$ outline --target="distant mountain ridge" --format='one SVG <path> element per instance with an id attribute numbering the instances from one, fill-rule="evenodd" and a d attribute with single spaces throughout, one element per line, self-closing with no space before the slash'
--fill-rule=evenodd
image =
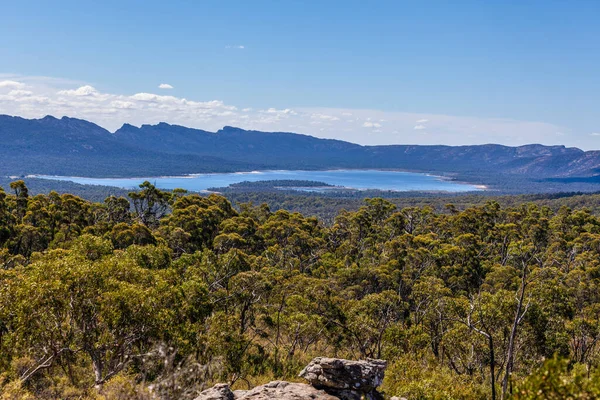
<path id="1" fill-rule="evenodd" d="M 29 119 L 0 115 L 0 176 L 36 174 L 92 176 L 129 176 L 173 174 L 185 174 L 191 170 L 199 172 L 212 172 L 212 165 L 218 165 L 221 171 L 235 171 L 247 168 L 246 164 L 225 160 L 212 155 L 201 156 L 190 154 L 171 154 L 160 151 L 147 150 L 139 146 L 131 146 L 118 139 L 115 134 L 93 123 L 79 119 L 64 117 L 60 119 L 50 116 L 39 119 Z"/>
<path id="2" fill-rule="evenodd" d="M 248 130 L 227 126 L 216 132 L 212 132 L 163 123 L 138 127 L 126 124 L 113 133 L 89 121 L 65 117 L 59 119 L 49 116 L 39 119 L 27 119 L 0 114 L 0 175 L 42 174 L 92 176 L 149 176 L 209 172 L 225 172 L 261 169 L 381 168 L 445 174 L 473 182 L 525 175 L 531 179 L 589 178 L 600 174 L 600 152 L 562 146 L 547 146 L 536 144 L 513 147 L 493 144 L 459 146 L 427 145 L 402 145 L 364 146 L 343 141 L 285 132 L 265 132 Z"/>
<path id="3" fill-rule="evenodd" d="M 542 176 L 568 176 L 579 174 L 586 176 L 596 174 L 600 166 L 600 152 L 585 152 L 577 148 L 568 148 L 564 146 L 547 146 L 536 144 L 513 147 L 493 144 L 462 146 L 426 145 L 400 145 L 364 146 L 338 140 L 316 138 L 311 136 L 292 133 L 251 131 L 227 126 L 215 133 L 163 123 L 155 125 L 143 125 L 139 128 L 127 124 L 115 132 L 116 138 L 131 146 L 142 146 L 145 150 L 160 151 L 176 154 L 218 155 L 223 158 L 249 162 L 264 161 L 266 155 L 270 163 L 296 168 L 304 166 L 310 168 L 334 167 L 355 168 L 396 168 L 420 171 L 432 171 L 455 172 L 477 169 L 497 170 L 500 165 L 503 173 L 527 173 Z"/>

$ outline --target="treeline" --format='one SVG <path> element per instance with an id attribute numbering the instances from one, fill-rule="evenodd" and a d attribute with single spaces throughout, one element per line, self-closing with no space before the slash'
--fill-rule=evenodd
<path id="1" fill-rule="evenodd" d="M 437 213 L 448 213 L 446 205 L 451 204 L 457 209 L 461 211 L 471 207 L 482 206 L 491 201 L 496 202 L 503 207 L 517 207 L 525 203 L 530 203 L 551 208 L 554 212 L 565 206 L 571 208 L 585 208 L 595 215 L 600 215 L 600 194 L 566 193 L 518 195 L 497 195 L 489 193 L 478 194 L 416 193 L 408 192 L 404 193 L 396 192 L 392 193 L 376 191 L 343 196 L 329 193 L 287 192 L 277 192 L 227 191 L 222 193 L 230 201 L 234 204 L 250 202 L 256 204 L 267 203 L 272 210 L 283 209 L 292 212 L 299 212 L 304 215 L 317 217 L 327 225 L 333 224 L 337 215 L 343 210 L 356 211 L 364 204 L 364 199 L 370 197 L 382 197 L 400 209 L 408 207 L 428 207 Z"/>
<path id="2" fill-rule="evenodd" d="M 89 201 L 101 203 L 108 197 L 112 196 L 123 197 L 127 197 L 130 190 L 123 189 L 115 187 L 98 185 L 84 185 L 69 181 L 63 181 L 29 177 L 20 177 L 16 178 L 4 177 L 0 177 L 0 187 L 9 188 L 10 183 L 18 179 L 23 180 L 28 188 L 29 195 L 48 194 L 54 191 L 60 194 L 71 194 Z"/>
<path id="3" fill-rule="evenodd" d="M 600 394 L 597 370 L 600 354 L 600 219 L 586 209 L 552 208 L 529 203 L 504 208 L 494 201 L 462 210 L 449 203 L 442 214 L 427 206 L 399 208 L 383 198 L 368 199 L 356 212 L 341 211 L 330 226 L 313 217 L 281 210 L 272 212 L 267 205 L 241 204 L 237 211 L 225 197 L 160 191 L 147 182 L 127 198 L 110 196 L 102 203 L 93 203 L 69 194 L 30 195 L 24 181 L 11 182 L 8 192 L 0 191 L 0 399 L 191 399 L 204 387 L 223 380 L 241 388 L 277 378 L 293 378 L 313 356 L 333 356 L 354 359 L 372 357 L 390 361 L 384 385 L 385 394 L 417 399 L 564 398 L 597 398 Z"/>
<path id="4" fill-rule="evenodd" d="M 494 191 L 489 191 L 474 193 L 447 193 L 405 192 L 370 190 L 360 191 L 329 191 L 313 192 L 290 190 L 281 186 L 277 189 L 273 189 L 277 181 L 260 181 L 251 183 L 252 187 L 230 188 L 213 188 L 237 207 L 241 203 L 268 204 L 271 211 L 284 210 L 300 213 L 307 216 L 314 216 L 327 225 L 331 225 L 341 210 L 356 211 L 363 205 L 365 198 L 384 198 L 401 209 L 407 207 L 430 207 L 437 213 L 447 213 L 446 205 L 452 203 L 459 211 L 471 207 L 484 205 L 490 201 L 495 201 L 503 207 L 516 207 L 524 203 L 532 203 L 542 206 L 548 206 L 555 212 L 563 206 L 571 208 L 588 208 L 593 215 L 600 215 L 600 193 L 566 192 L 511 195 L 502 195 Z M 112 196 L 127 197 L 128 190 L 114 187 L 95 185 L 83 185 L 67 181 L 58 181 L 36 178 L 25 178 L 30 194 L 47 194 L 53 191 L 75 195 L 94 202 L 103 202 L 105 198 Z M 8 187 L 11 181 L 9 178 L 0 178 L 0 187 Z"/>

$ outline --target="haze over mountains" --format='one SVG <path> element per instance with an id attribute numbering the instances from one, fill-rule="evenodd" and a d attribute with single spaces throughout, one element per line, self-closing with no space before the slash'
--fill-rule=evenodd
<path id="1" fill-rule="evenodd" d="M 337 140 L 320 139 L 310 136 L 292 133 L 250 131 L 227 126 L 217 132 L 211 132 L 163 123 L 138 127 L 126 124 L 113 133 L 93 123 L 79 119 L 64 117 L 59 119 L 49 116 L 39 119 L 27 119 L 0 114 L 0 158 L 0 175 L 48 174 L 52 175 L 103 176 L 145 176 L 168 175 L 208 172 L 224 172 L 265 169 L 390 168 L 450 175 L 460 179 L 476 183 L 494 183 L 526 178 L 536 180 L 594 181 L 600 170 L 600 152 L 557 146 L 530 145 L 513 147 L 492 144 L 465 146 L 426 146 L 406 145 L 364 146 Z"/>

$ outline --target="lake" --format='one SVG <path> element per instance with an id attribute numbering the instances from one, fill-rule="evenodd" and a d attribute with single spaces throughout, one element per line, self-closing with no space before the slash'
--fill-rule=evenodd
<path id="1" fill-rule="evenodd" d="M 124 178 L 96 178 L 36 175 L 36 177 L 45 179 L 69 181 L 81 184 L 100 185 L 111 186 L 128 189 L 134 189 L 142 182 L 148 180 L 159 188 L 164 189 L 182 188 L 187 190 L 200 192 L 212 187 L 226 187 L 231 184 L 244 181 L 283 180 L 306 180 L 324 182 L 331 185 L 361 190 L 370 189 L 401 191 L 434 191 L 461 192 L 481 190 L 481 186 L 459 183 L 446 180 L 440 177 L 427 174 L 395 171 L 375 170 L 338 170 L 316 171 L 290 170 L 278 170 L 276 171 L 260 171 L 229 173 L 194 174 L 183 176 Z M 314 190 L 311 188 L 297 188 L 303 190 Z"/>

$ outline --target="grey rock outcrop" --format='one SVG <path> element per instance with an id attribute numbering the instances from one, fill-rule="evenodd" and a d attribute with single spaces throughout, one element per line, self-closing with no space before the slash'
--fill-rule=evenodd
<path id="1" fill-rule="evenodd" d="M 337 398 L 326 393 L 325 391 L 317 389 L 310 385 L 301 383 L 293 383 L 282 381 L 274 381 L 265 385 L 259 386 L 245 393 L 240 399 L 243 400 L 267 400 L 271 399 L 290 400 L 312 400 L 316 399 L 321 400 L 338 400 Z"/>
<path id="2" fill-rule="evenodd" d="M 213 387 L 202 392 L 200 394 L 195 400 L 234 400 L 235 398 L 233 393 L 230 388 L 228 384 L 218 384 Z"/>
<path id="3" fill-rule="evenodd" d="M 300 376 L 306 379 L 310 384 L 275 381 L 259 386 L 247 391 L 241 390 L 232 391 L 227 384 L 219 384 L 203 392 L 194 400 L 333 400 L 360 400 L 364 398 L 368 400 L 378 400 L 384 398 L 375 390 L 381 385 L 387 363 L 382 360 L 367 360 L 355 361 L 332 358 L 316 357 L 301 371 Z"/>
<path id="4" fill-rule="evenodd" d="M 234 399 L 240 399 L 244 395 L 250 390 L 235 390 L 233 391 Z"/>
<path id="5" fill-rule="evenodd" d="M 324 391 L 307 384 L 299 383 L 293 383 L 282 381 L 275 381 L 259 386 L 247 391 L 237 390 L 232 392 L 227 384 L 221 384 L 202 392 L 195 400 L 297 400 L 338 400 L 339 398 L 328 394 Z"/>
<path id="6" fill-rule="evenodd" d="M 300 376 L 307 380 L 314 387 L 323 389 L 329 393 L 337 396 L 342 399 L 349 400 L 360 399 L 363 394 L 368 399 L 376 399 L 383 398 L 375 391 L 381 384 L 383 380 L 387 362 L 383 360 L 376 360 L 372 359 L 355 361 L 334 358 L 316 357 L 300 372 Z"/>

